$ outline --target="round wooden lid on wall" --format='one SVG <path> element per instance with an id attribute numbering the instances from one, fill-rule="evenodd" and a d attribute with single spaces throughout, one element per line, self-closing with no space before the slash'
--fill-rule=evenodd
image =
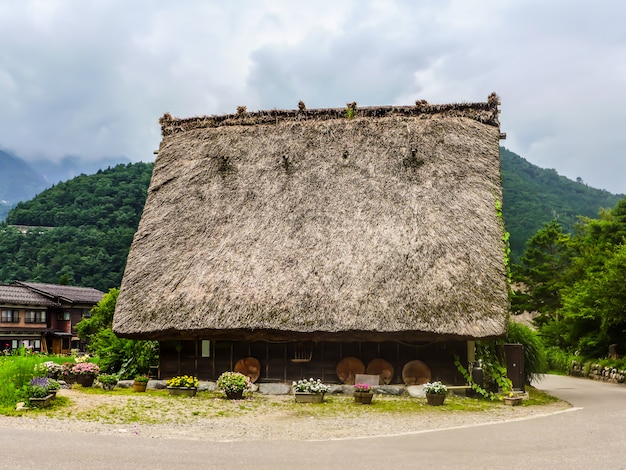
<path id="1" fill-rule="evenodd" d="M 420 385 L 431 381 L 431 371 L 429 367 L 423 362 L 419 360 L 414 360 L 407 363 L 403 368 L 402 372 L 402 376 L 403 380 L 406 385 Z"/>
<path id="2" fill-rule="evenodd" d="M 394 367 L 387 361 L 381 358 L 375 358 L 370 361 L 367 366 L 365 374 L 375 375 L 379 375 L 382 384 L 387 385 L 391 383 L 394 377 Z"/>
<path id="3" fill-rule="evenodd" d="M 361 360 L 356 357 L 349 356 L 344 358 L 337 364 L 336 369 L 336 374 L 340 381 L 344 384 L 348 384 L 353 385 L 355 382 L 355 378 L 356 374 L 363 374 L 365 370 L 365 366 Z"/>
<path id="4" fill-rule="evenodd" d="M 241 373 L 249 377 L 252 383 L 256 382 L 260 375 L 261 368 L 260 361 L 254 357 L 246 357 L 238 360 L 234 367 L 234 371 Z"/>

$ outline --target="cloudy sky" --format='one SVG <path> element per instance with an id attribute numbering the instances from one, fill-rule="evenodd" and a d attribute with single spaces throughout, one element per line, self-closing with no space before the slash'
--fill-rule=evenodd
<path id="1" fill-rule="evenodd" d="M 27 159 L 59 159 L 69 154 L 90 158 L 122 155 L 133 161 L 151 161 L 161 138 L 158 119 L 165 111 L 180 117 L 234 112 L 239 104 L 251 109 L 295 108 L 301 99 L 310 107 L 341 107 L 354 100 L 362 106 L 412 103 L 419 98 L 434 103 L 484 101 L 493 90 L 502 97 L 501 129 L 508 137 L 501 144 L 541 167 L 552 168 L 573 179 L 581 177 L 588 185 L 626 194 L 626 3 L 621 0 L 412 0 L 308 0 L 167 0 L 0 0 L 0 147 Z"/>

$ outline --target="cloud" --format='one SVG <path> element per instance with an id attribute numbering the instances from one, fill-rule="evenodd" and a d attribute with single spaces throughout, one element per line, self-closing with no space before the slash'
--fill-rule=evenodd
<path id="1" fill-rule="evenodd" d="M 626 8 L 619 0 L 605 0 L 591 4 L 583 0 L 547 2 L 525 1 L 343 1 L 294 2 L 274 0 L 242 0 L 230 2 L 142 0 L 94 2 L 24 0 L 0 3 L 0 94 L 3 98 L 0 116 L 0 145 L 23 157 L 60 159 L 65 155 L 79 155 L 89 159 L 122 154 L 133 160 L 149 160 L 160 141 L 158 119 L 165 111 L 177 116 L 230 113 L 240 104 L 252 109 L 295 108 L 300 99 L 310 107 L 342 107 L 351 100 L 363 105 L 406 104 L 422 98 L 434 103 L 483 100 L 494 90 L 502 96 L 502 129 L 509 136 L 503 145 L 540 166 L 553 168 L 571 178 L 582 177 L 588 184 L 618 192 L 626 192 L 625 136 L 622 130 L 626 106 L 626 30 L 621 24 Z"/>

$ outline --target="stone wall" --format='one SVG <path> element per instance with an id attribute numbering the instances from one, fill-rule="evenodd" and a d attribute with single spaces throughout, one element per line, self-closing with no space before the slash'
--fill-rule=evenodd
<path id="1" fill-rule="evenodd" d="M 573 376 L 589 378 L 593 380 L 597 380 L 614 383 L 625 383 L 626 379 L 626 369 L 621 369 L 613 367 L 603 366 L 597 363 L 583 363 L 574 360 L 569 371 L 569 375 Z"/>

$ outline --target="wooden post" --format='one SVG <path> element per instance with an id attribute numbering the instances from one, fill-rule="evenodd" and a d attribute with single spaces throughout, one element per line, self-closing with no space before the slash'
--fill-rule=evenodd
<path id="1" fill-rule="evenodd" d="M 467 340 L 467 359 L 468 363 L 472 363 L 475 362 L 475 341 L 471 340 Z"/>

